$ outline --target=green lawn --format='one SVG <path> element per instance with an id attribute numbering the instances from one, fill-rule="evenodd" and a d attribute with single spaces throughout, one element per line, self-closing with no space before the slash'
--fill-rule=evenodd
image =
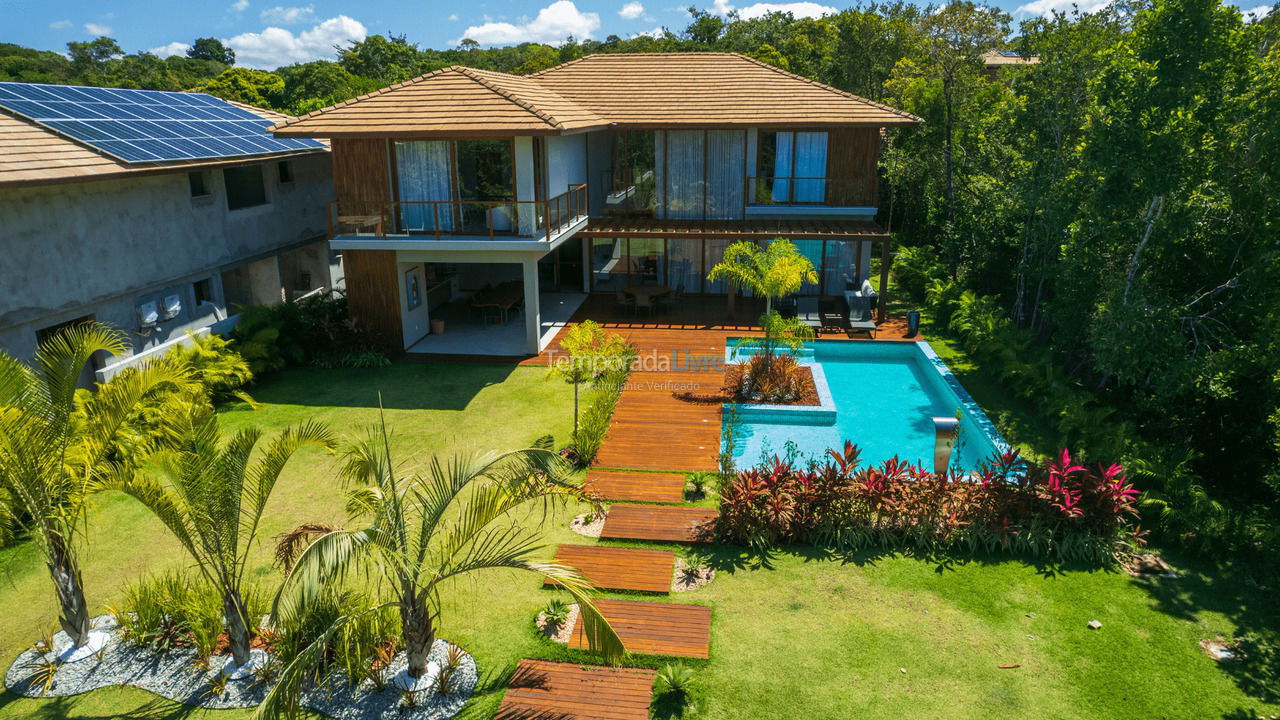
<path id="1" fill-rule="evenodd" d="M 671 596 L 670 602 L 701 602 L 713 607 L 711 661 L 693 663 L 700 684 L 694 716 L 720 719 L 861 717 L 876 718 L 1241 718 L 1280 712 L 1280 705 L 1263 705 L 1242 690 L 1250 680 L 1227 673 L 1199 651 L 1196 641 L 1247 626 L 1246 608 L 1265 606 L 1265 591 L 1248 591 L 1224 573 L 1194 571 L 1186 578 L 1149 585 L 1119 573 L 1043 568 L 1001 558 L 947 564 L 897 556 L 834 558 L 799 549 L 783 550 L 762 561 L 723 547 L 712 554 L 720 576 L 698 592 Z M 472 446 L 514 449 L 549 431 L 562 439 L 568 431 L 571 393 L 536 369 L 449 365 L 399 365 L 371 371 L 292 371 L 253 389 L 263 409 L 226 413 L 228 427 L 253 422 L 273 428 L 310 416 L 326 420 L 345 433 L 374 421 L 380 389 L 402 460 L 422 462 L 432 452 Z M 441 635 L 475 653 L 483 683 L 463 716 L 487 719 L 501 700 L 505 672 L 521 657 L 582 659 L 536 636 L 531 619 L 550 596 L 534 577 L 504 572 L 461 583 L 447 596 Z M 121 583 L 151 569 L 182 565 L 175 544 L 130 501 L 117 499 L 102 502 L 94 520 L 86 573 L 92 603 L 101 609 L 117 598 Z M 27 548 L 7 550 L 9 584 L 0 585 L 0 652 L 6 662 L 55 617 L 47 578 Z M 0 717 L 142 718 L 193 717 L 238 720 L 248 712 L 193 712 L 136 690 L 118 689 L 55 702 L 0 698 Z M 342 520 L 330 459 L 318 452 L 300 456 L 277 491 L 265 536 L 306 520 Z M 960 376 L 981 403 L 994 408 L 1000 386 L 975 384 L 981 369 L 969 368 Z M 557 516 L 548 532 L 549 542 L 590 542 L 565 529 L 571 507 Z M 270 580 L 269 546 L 259 552 L 259 574 Z M 1103 622 L 1102 630 L 1086 629 L 1092 618 Z M 657 666 L 661 660 L 637 658 L 637 663 Z"/>

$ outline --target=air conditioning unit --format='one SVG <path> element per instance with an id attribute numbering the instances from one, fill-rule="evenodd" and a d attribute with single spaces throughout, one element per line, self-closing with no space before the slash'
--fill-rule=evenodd
<path id="1" fill-rule="evenodd" d="M 164 296 L 163 303 L 163 320 L 170 320 L 177 317 L 181 312 L 182 308 L 180 296 L 176 294 Z"/>
<path id="2" fill-rule="evenodd" d="M 139 320 L 140 329 L 146 330 L 155 328 L 159 321 L 159 315 L 157 303 L 153 301 L 148 301 L 139 305 L 136 309 Z"/>

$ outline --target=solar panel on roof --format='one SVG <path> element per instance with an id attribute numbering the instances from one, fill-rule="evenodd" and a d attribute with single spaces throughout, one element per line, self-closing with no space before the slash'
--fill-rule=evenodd
<path id="1" fill-rule="evenodd" d="M 1020 53 L 1018 51 L 1008 50 L 998 50 L 999 54 L 1004 57 L 1009 58 L 1015 58 L 1020 57 Z"/>
<path id="2" fill-rule="evenodd" d="M 276 138 L 265 130 L 273 122 L 236 106 L 206 94 L 0 82 L 0 107 L 128 163 L 144 163 L 262 155 L 322 148 L 322 143 L 307 139 Z"/>

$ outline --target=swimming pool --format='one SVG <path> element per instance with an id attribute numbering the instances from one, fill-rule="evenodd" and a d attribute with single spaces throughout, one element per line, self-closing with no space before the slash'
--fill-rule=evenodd
<path id="1" fill-rule="evenodd" d="M 882 463 L 895 455 L 903 460 L 932 468 L 935 431 L 932 418 L 960 416 L 960 434 L 951 464 L 966 472 L 974 469 L 984 460 L 1007 447 L 997 430 L 926 342 L 815 342 L 808 345 L 800 356 L 800 363 L 812 368 L 822 404 L 818 408 L 738 404 L 734 429 L 734 458 L 739 468 L 756 464 L 763 455 L 784 455 L 788 441 L 794 442 L 802 460 L 812 457 L 821 460 L 828 448 L 841 448 L 846 439 L 861 447 L 863 465 Z M 732 357 L 732 340 L 725 356 L 730 363 L 740 360 Z M 726 407 L 726 419 L 735 414 Z"/>

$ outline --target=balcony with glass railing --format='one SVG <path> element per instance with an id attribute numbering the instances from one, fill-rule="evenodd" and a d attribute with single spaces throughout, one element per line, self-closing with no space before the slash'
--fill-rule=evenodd
<path id="1" fill-rule="evenodd" d="M 338 199 L 327 203 L 329 239 L 339 247 L 346 245 L 365 247 L 394 242 L 399 248 L 405 243 L 433 242 L 511 244 L 545 243 L 550 245 L 578 230 L 586 222 L 588 214 L 587 185 L 573 185 L 565 192 L 545 200 L 524 201 L 508 200 L 376 201 Z"/>

